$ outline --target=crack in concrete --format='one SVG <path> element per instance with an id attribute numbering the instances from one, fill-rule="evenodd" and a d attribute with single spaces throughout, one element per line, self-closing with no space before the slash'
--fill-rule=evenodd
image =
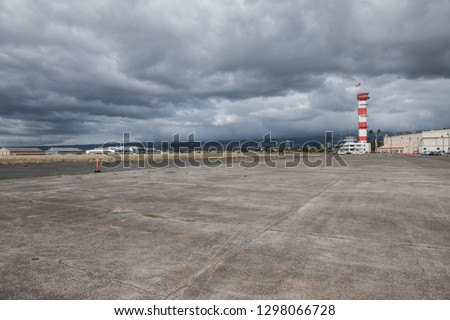
<path id="1" fill-rule="evenodd" d="M 162 296 L 150 291 L 146 289 L 127 282 L 122 281 L 112 278 L 109 276 L 105 274 L 97 274 L 84 268 L 77 267 L 66 263 L 60 260 L 58 260 L 58 264 L 62 265 L 70 269 L 89 274 L 90 275 L 97 278 L 106 278 L 111 283 L 119 283 L 119 284 L 128 286 L 132 288 L 136 289 L 137 292 L 142 293 L 143 293 L 155 296 L 162 297 Z"/>
<path id="2" fill-rule="evenodd" d="M 165 297 L 166 300 L 172 298 L 179 292 L 183 289 L 189 286 L 194 281 L 207 271 L 235 255 L 241 250 L 256 239 L 261 237 L 262 235 L 273 227 L 279 224 L 289 216 L 294 214 L 298 214 L 309 202 L 318 197 L 326 190 L 334 185 L 342 179 L 338 179 L 323 187 L 321 190 L 307 201 L 301 204 L 301 208 L 297 209 L 295 213 L 292 213 L 292 209 L 287 210 L 275 219 L 259 232 L 254 236 L 244 240 L 239 244 L 232 248 L 224 252 L 220 258 L 216 261 L 211 261 L 222 249 L 228 243 L 233 239 L 236 238 L 237 233 L 240 231 L 240 227 L 230 238 L 228 238 L 225 242 L 213 256 L 213 258 L 209 260 L 207 264 L 197 272 L 185 283 L 170 293 Z"/>
<path id="3" fill-rule="evenodd" d="M 420 271 L 419 275 L 418 275 L 421 281 L 421 283 L 423 283 L 427 293 L 429 292 L 430 285 L 429 284 L 428 280 L 426 279 L 425 270 L 422 265 L 421 266 L 420 260 L 417 254 L 414 250 L 415 245 L 414 244 L 412 236 L 410 231 L 406 226 L 406 234 L 407 234 L 410 245 L 408 248 L 416 262 L 416 264 Z"/>
<path id="4" fill-rule="evenodd" d="M 233 253 L 237 252 L 239 248 L 241 248 L 250 241 L 243 241 L 241 244 L 224 251 L 224 252 L 220 257 L 219 254 L 226 246 L 228 244 L 237 239 L 238 235 L 242 228 L 238 228 L 230 237 L 226 239 L 226 240 L 212 256 L 204 266 L 199 270 L 183 284 L 170 293 L 164 298 L 165 300 L 170 299 L 183 289 L 187 287 L 194 281 L 198 278 L 205 272 L 214 266 L 219 264 L 224 261 L 228 257 L 230 257 Z M 217 256 L 218 258 L 215 262 L 214 260 Z"/>
<path id="5" fill-rule="evenodd" d="M 418 244 L 414 244 L 410 242 L 394 242 L 379 240 L 371 239 L 344 237 L 346 236 L 330 235 L 323 234 L 307 233 L 295 232 L 276 229 L 270 229 L 270 231 L 281 233 L 294 234 L 302 236 L 308 236 L 324 238 L 330 238 L 339 240 L 343 240 L 357 242 L 363 242 L 374 243 L 387 244 L 391 245 L 408 247 L 419 248 L 424 248 L 433 250 L 446 251 L 450 251 L 450 247 L 441 247 L 433 246 Z"/>
<path id="6" fill-rule="evenodd" d="M 415 259 L 416 260 L 416 264 L 419 268 L 420 270 L 420 274 L 419 272 L 418 276 L 423 284 L 424 282 L 424 286 L 427 290 L 426 289 L 427 293 L 428 293 L 430 286 L 428 280 L 427 281 L 425 270 L 421 264 L 418 256 L 414 251 L 413 245 L 409 247 L 410 251 Z"/>
<path id="7" fill-rule="evenodd" d="M 204 292 L 206 291 L 212 293 L 216 293 L 228 296 L 232 296 L 234 300 L 235 299 L 238 299 L 245 300 L 249 298 L 245 295 L 236 293 L 237 292 L 232 292 L 220 290 L 216 288 L 213 289 L 209 288 L 205 288 L 201 286 L 191 285 L 193 284 L 190 284 L 186 285 L 186 288 L 191 288 L 195 290 L 201 290 Z"/>
<path id="8" fill-rule="evenodd" d="M 80 209 L 88 209 L 95 210 L 95 209 L 103 211 L 112 212 L 112 209 L 95 206 L 96 207 L 86 205 L 82 205 L 70 203 L 61 203 L 40 199 L 33 199 L 31 200 L 35 203 L 39 203 L 55 205 L 60 206 L 67 206 Z M 25 198 L 12 195 L 8 196 L 15 199 L 24 200 L 24 199 Z"/>

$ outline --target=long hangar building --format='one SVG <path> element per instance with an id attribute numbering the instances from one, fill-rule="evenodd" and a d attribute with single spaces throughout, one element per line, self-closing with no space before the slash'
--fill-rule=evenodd
<path id="1" fill-rule="evenodd" d="M 393 154 L 427 154 L 431 152 L 448 153 L 450 152 L 450 129 L 445 129 L 441 130 L 433 130 L 401 135 L 386 135 L 384 138 L 384 145 L 378 148 L 378 152 Z"/>

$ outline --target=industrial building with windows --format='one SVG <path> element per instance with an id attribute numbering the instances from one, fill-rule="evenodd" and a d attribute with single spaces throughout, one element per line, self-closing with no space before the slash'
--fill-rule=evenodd
<path id="1" fill-rule="evenodd" d="M 450 129 L 443 129 L 441 130 L 432 130 L 400 135 L 385 135 L 384 140 L 384 145 L 376 150 L 380 153 L 410 155 L 421 154 L 425 155 L 444 154 L 450 154 Z"/>

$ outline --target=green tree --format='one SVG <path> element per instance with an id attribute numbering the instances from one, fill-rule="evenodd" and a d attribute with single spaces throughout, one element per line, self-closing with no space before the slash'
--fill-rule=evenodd
<path id="1" fill-rule="evenodd" d="M 379 129 L 377 129 L 376 133 L 376 137 L 375 141 L 376 143 L 376 147 L 377 149 L 380 145 L 378 141 L 378 135 L 379 135 L 383 132 Z"/>
<path id="2" fill-rule="evenodd" d="M 373 141 L 370 140 L 372 140 L 371 138 L 373 134 L 373 130 L 369 130 L 368 133 L 369 138 L 368 141 L 371 145 L 371 152 L 375 151 L 377 149 L 375 149 Z"/>

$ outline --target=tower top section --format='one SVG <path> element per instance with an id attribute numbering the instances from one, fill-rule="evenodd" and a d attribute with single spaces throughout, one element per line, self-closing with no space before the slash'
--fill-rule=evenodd
<path id="1" fill-rule="evenodd" d="M 365 101 L 369 99 L 370 99 L 369 94 L 368 92 L 361 92 L 357 94 L 357 100 L 360 101 Z"/>

